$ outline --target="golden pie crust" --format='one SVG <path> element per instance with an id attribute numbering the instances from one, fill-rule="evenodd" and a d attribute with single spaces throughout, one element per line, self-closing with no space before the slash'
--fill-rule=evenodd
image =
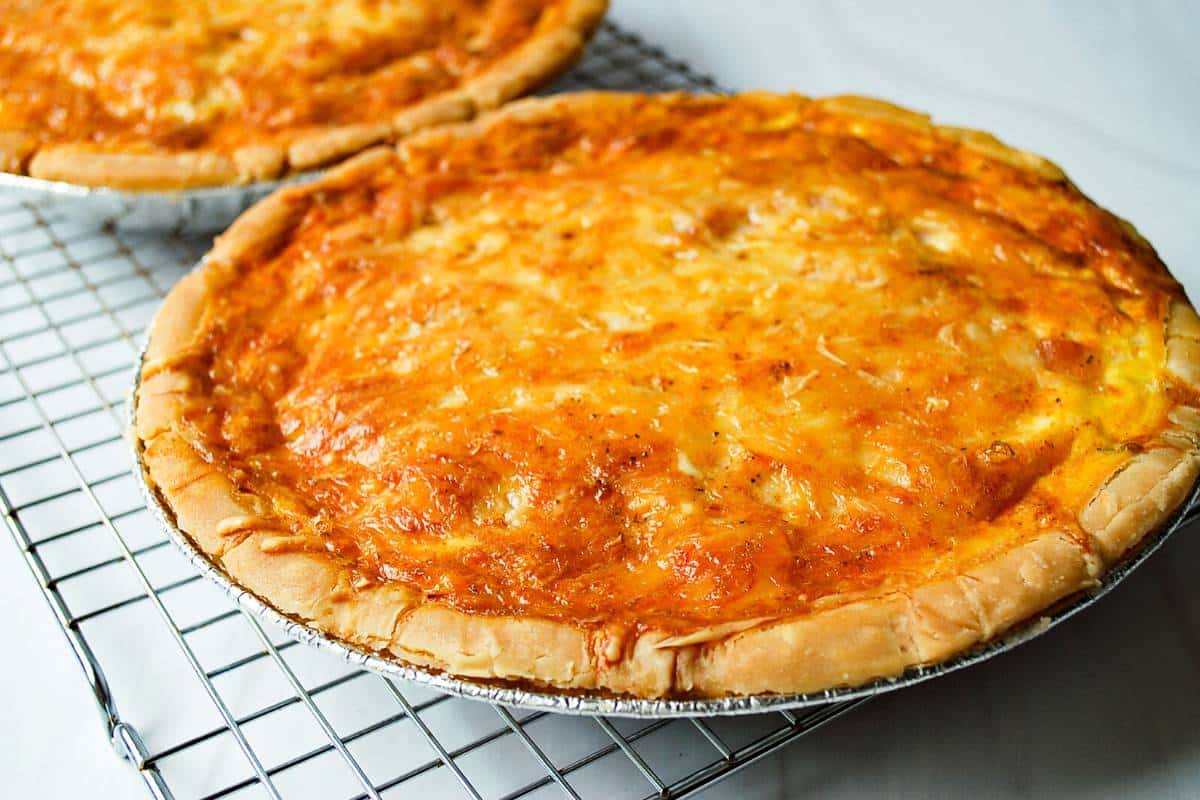
<path id="1" fill-rule="evenodd" d="M 364 149 L 430 125 L 464 120 L 532 89 L 574 61 L 606 10 L 607 0 L 281 0 L 196 2 L 188 0 L 0 0 L 0 170 L 85 185 L 138 189 L 188 188 L 262 181 L 332 163 Z"/>
<path id="2" fill-rule="evenodd" d="M 879 101 L 849 97 L 576 94 L 515 103 L 501 111 L 365 152 L 315 184 L 280 191 L 246 213 L 168 297 L 153 326 L 137 396 L 136 429 L 150 480 L 186 534 L 236 581 L 281 611 L 339 638 L 422 668 L 560 690 L 664 698 L 802 692 L 860 683 L 956 655 L 1088 587 L 1181 504 L 1200 471 L 1200 319 L 1154 252 L 1131 227 L 1086 199 L 1053 164 L 977 132 L 932 125 L 926 117 Z"/>

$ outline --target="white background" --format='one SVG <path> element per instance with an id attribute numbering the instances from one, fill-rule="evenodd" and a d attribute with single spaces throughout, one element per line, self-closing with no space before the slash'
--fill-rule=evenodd
<path id="1" fill-rule="evenodd" d="M 615 0 L 614 19 L 732 87 L 792 90 L 814 95 L 849 92 L 879 96 L 931 113 L 940 121 L 992 130 L 1008 142 L 1051 156 L 1094 199 L 1132 221 L 1151 240 L 1194 298 L 1200 297 L 1200 11 L 1200 3 L 874 2 L 843 3 Z M 1118 797 L 1200 797 L 1200 544 L 1195 531 L 1184 532 L 1108 598 L 1042 639 L 982 666 L 875 701 L 711 791 L 710 797 Z M 0 604 L 13 630 L 0 661 L 0 797 L 145 797 L 140 781 L 109 749 L 79 669 L 26 568 L 11 546 L 0 542 Z"/>

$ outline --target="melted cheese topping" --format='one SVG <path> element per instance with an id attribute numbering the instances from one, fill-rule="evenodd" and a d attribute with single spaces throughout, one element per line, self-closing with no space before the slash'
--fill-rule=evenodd
<path id="1" fill-rule="evenodd" d="M 0 0 L 0 130 L 20 130 L 38 135 L 45 142 L 89 141 L 102 147 L 140 145 L 172 151 L 202 147 L 227 151 L 252 142 L 277 140 L 312 127 L 388 120 L 397 110 L 454 87 L 492 65 L 538 31 L 560 19 L 564 5 L 560 0 L 278 0 L 197 2 L 193 0 Z"/>
<path id="2" fill-rule="evenodd" d="M 389 167 L 307 193 L 308 212 L 279 248 L 214 291 L 202 328 L 210 398 L 191 411 L 192 437 L 244 487 L 272 500 L 276 512 L 367 581 L 404 581 L 432 598 L 472 612 L 534 615 L 577 622 L 617 621 L 672 630 L 804 611 L 824 598 L 903 587 L 1048 529 L 1079 531 L 1074 517 L 1101 478 L 1164 429 L 1174 387 L 1164 371 L 1163 316 L 1177 288 L 1149 249 L 1065 182 L 1017 169 L 928 129 L 843 113 L 796 98 L 746 96 L 732 99 L 607 97 L 526 118 L 502 118 L 477 135 L 432 137 L 402 148 Z"/>

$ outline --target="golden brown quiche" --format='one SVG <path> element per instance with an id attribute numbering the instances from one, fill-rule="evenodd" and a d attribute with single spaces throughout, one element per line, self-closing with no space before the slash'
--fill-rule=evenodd
<path id="1" fill-rule="evenodd" d="M 268 179 L 330 163 L 372 145 L 432 124 L 467 119 L 529 90 L 574 60 L 605 10 L 604 0 L 77 0 L 0 0 L 0 170 L 87 185 L 142 189 L 234 184 Z"/>
<path id="2" fill-rule="evenodd" d="M 856 684 L 960 653 L 1089 586 L 1182 503 L 1200 469 L 1200 320 L 1154 252 L 1127 224 L 1087 200 L 1053 164 L 977 132 L 932 125 L 925 116 L 863 98 L 584 94 L 532 101 L 366 152 L 313 185 L 280 191 L 245 214 L 168 298 L 153 327 L 137 393 L 136 430 L 151 483 L 190 539 L 233 579 L 284 613 L 347 641 L 421 668 L 567 691 L 670 697 L 799 692 Z"/>

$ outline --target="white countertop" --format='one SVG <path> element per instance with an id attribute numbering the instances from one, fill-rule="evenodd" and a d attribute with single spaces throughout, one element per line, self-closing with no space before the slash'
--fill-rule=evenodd
<path id="1" fill-rule="evenodd" d="M 850 92 L 883 97 L 933 114 L 939 121 L 981 128 L 1058 161 L 1089 196 L 1132 221 L 1150 239 L 1195 299 L 1200 297 L 1200 69 L 1200 3 L 880 2 L 806 3 L 711 0 L 615 0 L 614 19 L 732 88 L 764 88 L 818 95 Z M 1200 586 L 1195 577 L 1200 551 L 1197 531 L 1184 531 L 1109 597 L 1041 639 L 983 665 L 878 699 L 709 791 L 712 798 L 861 797 L 1098 797 L 1190 798 L 1200 796 Z M 118 760 L 106 741 L 78 666 L 15 548 L 0 541 L 0 600 L 16 628 L 0 661 L 0 796 L 144 798 L 144 790 L 132 769 Z"/>

